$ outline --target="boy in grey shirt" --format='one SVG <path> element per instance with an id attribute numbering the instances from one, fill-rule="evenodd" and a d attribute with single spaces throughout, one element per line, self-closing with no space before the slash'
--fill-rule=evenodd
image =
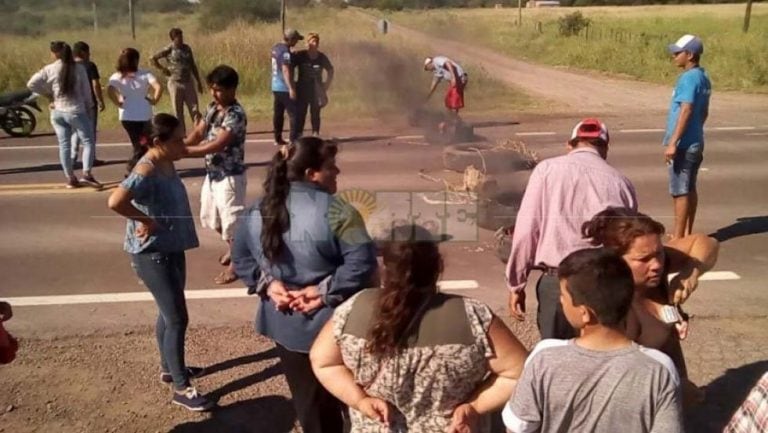
<path id="1" fill-rule="evenodd" d="M 528 358 L 514 395 L 503 411 L 504 424 L 511 433 L 549 432 L 632 433 L 675 433 L 683 431 L 678 375 L 670 358 L 658 351 L 637 345 L 624 335 L 623 324 L 633 299 L 633 280 L 631 272 L 623 258 L 608 250 L 601 248 L 576 251 L 565 258 L 558 268 L 562 306 L 568 322 L 579 331 L 580 336 L 571 340 L 545 339 L 537 345 Z"/>

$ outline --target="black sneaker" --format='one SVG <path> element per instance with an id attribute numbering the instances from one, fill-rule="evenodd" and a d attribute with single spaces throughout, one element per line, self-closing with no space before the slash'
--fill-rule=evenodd
<path id="1" fill-rule="evenodd" d="M 188 378 L 191 379 L 199 378 L 205 374 L 205 368 L 199 367 L 186 367 Z M 169 384 L 173 382 L 172 375 L 168 372 L 161 372 L 160 377 L 161 382 Z"/>
<path id="2" fill-rule="evenodd" d="M 75 178 L 73 177 L 69 179 L 66 184 L 66 188 L 69 189 L 79 188 L 81 185 L 79 181 Z"/>
<path id="3" fill-rule="evenodd" d="M 194 387 L 189 387 L 182 391 L 175 391 L 173 396 L 172 403 L 184 407 L 190 411 L 199 412 L 203 412 L 212 409 L 215 405 L 215 403 L 204 396 L 198 393 Z"/>
<path id="4" fill-rule="evenodd" d="M 89 174 L 84 176 L 80 179 L 80 183 L 86 184 L 87 185 L 98 189 L 102 188 L 102 184 L 95 179 L 92 174 Z"/>

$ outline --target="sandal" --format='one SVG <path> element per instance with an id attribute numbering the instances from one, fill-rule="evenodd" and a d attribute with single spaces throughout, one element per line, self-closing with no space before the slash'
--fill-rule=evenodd
<path id="1" fill-rule="evenodd" d="M 229 266 L 231 262 L 231 255 L 229 251 L 227 251 L 220 256 L 218 260 L 219 262 L 222 266 Z"/>
<path id="2" fill-rule="evenodd" d="M 228 271 L 229 270 L 224 270 L 213 279 L 216 284 L 223 285 L 232 283 L 238 280 L 238 278 L 235 274 Z"/>

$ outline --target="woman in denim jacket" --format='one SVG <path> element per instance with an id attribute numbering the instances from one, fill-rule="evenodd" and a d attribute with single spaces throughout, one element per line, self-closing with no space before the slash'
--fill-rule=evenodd
<path id="1" fill-rule="evenodd" d="M 184 342 L 188 319 L 184 290 L 186 275 L 185 251 L 199 246 L 186 190 L 174 167 L 174 162 L 184 156 L 186 148 L 183 142 L 184 135 L 178 119 L 168 114 L 158 114 L 151 120 L 151 130 L 143 135 L 149 149 L 138 161 L 134 169 L 109 198 L 108 207 L 128 219 L 124 248 L 131 256 L 132 266 L 140 278 L 155 298 L 159 311 L 156 327 L 156 334 L 161 360 L 161 381 L 173 384 L 175 392 L 171 402 L 193 411 L 209 410 L 214 404 L 190 386 L 190 378 L 204 373 L 200 368 L 186 367 L 184 359 Z"/>
<path id="2" fill-rule="evenodd" d="M 333 197 L 337 189 L 336 178 L 340 171 L 336 165 L 337 147 L 331 142 L 313 137 L 302 137 L 283 151 L 276 153 L 264 184 L 265 196 L 247 212 L 238 227 L 232 250 L 232 258 L 237 275 L 261 297 L 256 323 L 257 332 L 274 340 L 291 393 L 298 420 L 305 433 L 341 433 L 343 426 L 343 405 L 322 387 L 312 372 L 308 354 L 310 347 L 320 330 L 333 313 L 335 307 L 365 288 L 370 287 L 377 267 L 375 248 L 359 213 L 353 207 Z"/>

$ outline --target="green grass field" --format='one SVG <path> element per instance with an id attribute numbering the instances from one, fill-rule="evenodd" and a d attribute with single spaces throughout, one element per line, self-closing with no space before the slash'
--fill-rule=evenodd
<path id="1" fill-rule="evenodd" d="M 48 32 L 42 37 L 0 36 L 0 92 L 22 89 L 31 75 L 51 60 L 48 46 L 49 40 L 60 39 L 73 42 L 82 39 L 91 45 L 93 59 L 100 68 L 103 85 L 111 74 L 121 48 L 136 47 L 142 54 L 141 67 L 151 69 L 148 57 L 168 43 L 167 30 L 177 25 L 185 30 L 185 39 L 192 47 L 202 73 L 221 63 L 232 65 L 240 74 L 239 100 L 246 108 L 251 122 L 270 123 L 272 100 L 269 84 L 270 66 L 269 49 L 281 37 L 279 24 L 261 23 L 253 24 L 235 23 L 223 32 L 208 33 L 200 29 L 196 15 L 168 14 L 139 16 L 136 41 L 131 40 L 129 26 L 123 25 L 102 29 L 95 35 L 92 29 L 72 32 Z M 336 69 L 336 79 L 329 95 L 331 102 L 324 112 L 324 117 L 352 122 L 357 119 L 378 117 L 385 114 L 400 113 L 420 103 L 427 92 L 431 76 L 422 70 L 422 58 L 430 53 L 418 45 L 391 35 L 381 35 L 377 33 L 374 23 L 363 19 L 354 11 L 314 7 L 289 12 L 289 25 L 304 32 L 315 31 L 321 34 L 321 49 L 330 57 Z M 532 100 L 516 90 L 500 85 L 483 71 L 470 69 L 473 77 L 472 91 L 468 97 L 472 112 L 509 111 L 531 106 Z M 105 128 L 117 126 L 117 110 L 109 102 L 100 124 Z M 161 101 L 158 110 L 169 111 L 168 97 Z M 440 98 L 434 97 L 432 102 L 439 107 Z M 203 95 L 203 102 L 209 101 L 208 95 Z M 42 121 L 40 127 L 45 128 L 48 122 Z"/>
<path id="2" fill-rule="evenodd" d="M 678 73 L 671 63 L 665 47 L 685 33 L 697 33 L 704 41 L 706 50 L 701 62 L 709 72 L 716 89 L 768 93 L 768 5 L 756 3 L 753 7 L 752 20 L 749 33 L 742 33 L 744 5 L 681 5 L 657 6 L 523 9 L 522 26 L 517 26 L 518 9 L 489 9 L 408 11 L 385 15 L 394 22 L 446 37 L 487 46 L 515 57 L 546 64 L 580 68 L 627 76 L 651 82 L 670 84 Z M 558 33 L 558 18 L 578 10 L 591 21 L 589 41 L 585 36 L 561 37 Z M 541 34 L 535 27 L 541 21 Z"/>

